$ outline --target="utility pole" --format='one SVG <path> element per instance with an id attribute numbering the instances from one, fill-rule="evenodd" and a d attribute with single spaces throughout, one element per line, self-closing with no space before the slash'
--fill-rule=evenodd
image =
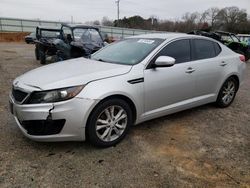
<path id="1" fill-rule="evenodd" d="M 153 27 L 155 20 L 156 16 L 152 15 L 151 15 L 150 19 L 151 17 L 151 23 Z"/>
<path id="2" fill-rule="evenodd" d="M 73 25 L 74 20 L 73 22 L 73 16 L 71 14 L 71 22 Z"/>
<path id="3" fill-rule="evenodd" d="M 117 5 L 117 27 L 119 24 L 119 18 L 120 10 L 119 6 L 120 4 L 120 0 L 116 0 L 115 2 Z"/>

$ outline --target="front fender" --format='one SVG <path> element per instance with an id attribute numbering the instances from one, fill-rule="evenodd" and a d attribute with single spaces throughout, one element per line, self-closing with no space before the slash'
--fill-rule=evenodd
<path id="1" fill-rule="evenodd" d="M 79 97 L 87 99 L 97 100 L 99 101 L 111 96 L 116 95 L 121 95 L 130 99 L 134 104 L 136 109 L 137 115 L 136 117 L 140 117 L 142 113 L 143 115 L 144 109 L 144 82 L 133 84 L 132 84 L 127 81 L 133 78 L 135 77 L 133 75 L 132 78 L 130 74 L 124 74 L 126 75 L 122 75 L 104 79 L 98 80 L 88 83 L 82 91 L 78 96 Z"/>

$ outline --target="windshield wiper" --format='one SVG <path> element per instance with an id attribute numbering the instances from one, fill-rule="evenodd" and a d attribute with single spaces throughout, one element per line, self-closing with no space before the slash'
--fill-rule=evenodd
<path id="1" fill-rule="evenodd" d="M 99 59 L 96 61 L 107 62 L 102 59 Z"/>
<path id="2" fill-rule="evenodd" d="M 109 61 L 107 61 L 100 58 L 101 59 L 97 59 L 93 58 L 93 60 L 94 60 L 102 62 L 115 64 L 119 64 L 120 63 Z"/>

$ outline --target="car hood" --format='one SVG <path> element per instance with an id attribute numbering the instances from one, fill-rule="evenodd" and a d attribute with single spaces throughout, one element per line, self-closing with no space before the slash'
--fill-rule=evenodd
<path id="1" fill-rule="evenodd" d="M 32 70 L 18 77 L 14 82 L 19 82 L 25 85 L 44 90 L 67 87 L 86 84 L 92 81 L 115 76 L 121 75 L 129 72 L 132 66 L 127 65 L 123 65 L 101 62 L 89 59 L 83 58 L 76 58 L 78 59 L 73 59 L 48 65 Z"/>

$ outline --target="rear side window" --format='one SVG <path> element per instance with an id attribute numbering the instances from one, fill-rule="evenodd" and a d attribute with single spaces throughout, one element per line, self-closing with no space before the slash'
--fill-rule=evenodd
<path id="1" fill-rule="evenodd" d="M 218 55 L 217 53 L 220 53 L 220 46 L 217 52 L 216 54 L 216 50 L 214 42 L 208 40 L 200 39 L 194 39 L 194 56 L 195 60 L 203 59 L 212 58 Z M 218 49 L 218 46 L 217 47 Z"/>
<path id="2" fill-rule="evenodd" d="M 218 43 L 214 42 L 213 41 L 214 45 L 215 53 L 216 56 L 220 54 L 221 50 L 221 48 Z"/>
<path id="3" fill-rule="evenodd" d="M 172 57 L 176 59 L 176 63 L 181 63 L 191 61 L 191 53 L 190 44 L 190 40 L 186 39 L 181 40 L 175 41 L 169 44 L 164 48 L 160 51 L 154 59 L 154 61 L 160 56 L 168 56 Z"/>

